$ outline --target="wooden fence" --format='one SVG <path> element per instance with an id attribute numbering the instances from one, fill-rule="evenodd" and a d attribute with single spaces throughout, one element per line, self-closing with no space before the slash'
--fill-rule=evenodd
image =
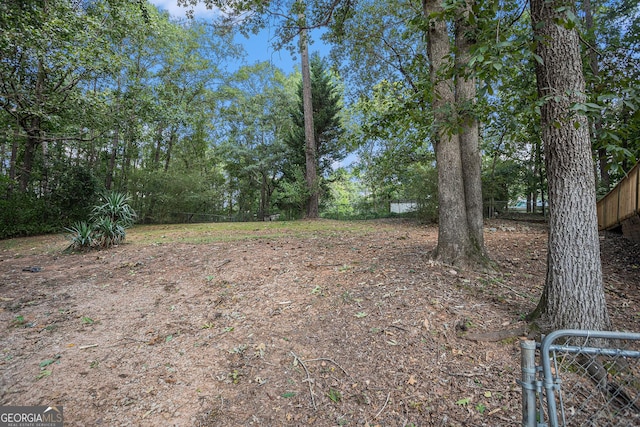
<path id="1" fill-rule="evenodd" d="M 639 213 L 639 204 L 640 163 L 638 163 L 616 187 L 597 203 L 598 225 L 600 230 L 608 230 L 618 227 L 623 221 L 632 217 Z"/>

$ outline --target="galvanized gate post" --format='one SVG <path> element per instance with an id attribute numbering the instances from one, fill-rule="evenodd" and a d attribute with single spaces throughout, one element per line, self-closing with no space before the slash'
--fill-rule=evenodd
<path id="1" fill-rule="evenodd" d="M 521 360 L 522 378 L 521 382 L 522 390 L 522 427 L 536 427 L 536 366 L 535 362 L 536 346 L 536 342 L 531 340 L 525 340 L 521 342 Z"/>

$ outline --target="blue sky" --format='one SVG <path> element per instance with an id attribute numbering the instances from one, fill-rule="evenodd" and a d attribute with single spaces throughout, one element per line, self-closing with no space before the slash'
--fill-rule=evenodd
<path id="1" fill-rule="evenodd" d="M 246 64 L 253 64 L 257 62 L 269 61 L 282 70 L 287 74 L 293 72 L 296 67 L 299 68 L 299 59 L 294 60 L 289 52 L 285 49 L 276 52 L 271 46 L 273 35 L 273 30 L 266 29 L 256 35 L 248 39 L 241 35 L 238 35 L 236 41 L 244 46 L 247 55 Z M 149 2 L 155 5 L 160 9 L 168 11 L 172 17 L 179 19 L 185 18 L 187 8 L 177 6 L 177 0 L 149 0 Z M 210 20 L 214 18 L 217 12 L 212 10 L 208 10 L 201 2 L 194 9 L 194 15 L 197 20 Z M 328 55 L 328 50 L 320 41 L 316 34 L 311 34 L 315 41 L 310 47 L 311 52 L 319 51 L 324 55 Z"/>
<path id="2" fill-rule="evenodd" d="M 271 40 L 273 33 L 266 29 L 247 40 L 243 35 L 238 35 L 237 42 L 243 44 L 247 55 L 246 64 L 253 64 L 257 62 L 269 61 L 289 75 L 297 67 L 299 70 L 299 59 L 294 60 L 289 52 L 285 49 L 276 52 L 271 46 Z M 149 2 L 155 5 L 160 9 L 167 10 L 171 16 L 177 19 L 182 19 L 186 17 L 186 8 L 177 6 L 177 0 L 149 0 Z M 310 52 L 314 52 L 318 51 L 322 56 L 328 56 L 329 47 L 323 44 L 319 37 L 318 31 L 315 31 L 310 35 L 314 42 L 310 47 Z M 215 17 L 216 11 L 208 10 L 200 3 L 194 10 L 194 18 L 201 20 L 209 20 Z M 347 166 L 354 162 L 356 158 L 352 153 L 344 160 L 335 164 L 334 168 L 342 166 Z"/>

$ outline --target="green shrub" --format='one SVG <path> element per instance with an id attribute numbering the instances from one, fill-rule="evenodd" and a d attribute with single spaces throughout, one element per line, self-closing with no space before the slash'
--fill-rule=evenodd
<path id="1" fill-rule="evenodd" d="M 98 220 L 104 217 L 108 217 L 112 222 L 127 228 L 133 225 L 137 216 L 135 212 L 129 204 L 130 200 L 129 196 L 124 193 L 116 192 L 102 194 L 102 203 L 94 207 L 92 213 L 94 219 Z"/>
<path id="2" fill-rule="evenodd" d="M 69 250 L 88 249 L 93 247 L 108 248 L 120 244 L 125 240 L 126 234 L 126 229 L 133 225 L 137 216 L 135 212 L 129 205 L 129 198 L 126 194 L 117 192 L 111 192 L 103 195 L 101 203 L 95 206 L 92 211 L 92 222 L 78 221 L 71 227 L 66 229 L 70 234 L 71 244 L 68 248 Z"/>
<path id="3" fill-rule="evenodd" d="M 108 248 L 119 244 L 125 239 L 126 235 L 125 227 L 118 222 L 107 216 L 104 216 L 97 219 L 94 224 L 94 240 L 96 245 L 102 248 Z"/>
<path id="4" fill-rule="evenodd" d="M 94 231 L 92 225 L 84 221 L 78 221 L 68 228 L 65 228 L 70 234 L 71 245 L 66 250 L 77 250 L 88 249 L 92 247 L 94 243 L 93 235 Z"/>

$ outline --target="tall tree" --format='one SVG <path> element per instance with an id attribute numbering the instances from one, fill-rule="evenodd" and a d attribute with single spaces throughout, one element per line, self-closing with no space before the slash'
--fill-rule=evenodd
<path id="1" fill-rule="evenodd" d="M 469 26 L 463 22 L 457 22 L 458 30 L 456 36 L 461 39 L 457 42 L 458 51 L 456 63 L 459 75 L 455 76 L 451 74 L 454 64 L 454 56 L 451 51 L 449 35 L 445 9 L 441 0 L 423 0 L 423 13 L 428 22 L 427 34 L 428 38 L 427 46 L 430 65 L 430 76 L 433 88 L 432 103 L 434 117 L 433 134 L 438 174 L 439 226 L 438 243 L 435 253 L 436 258 L 448 264 L 465 266 L 474 264 L 483 260 L 484 251 L 482 229 L 482 204 L 477 202 L 477 197 L 481 197 L 480 175 L 477 168 L 479 160 L 477 128 L 472 117 L 466 114 L 462 117 L 464 125 L 458 130 L 459 106 L 473 102 L 474 95 L 473 80 L 466 76 L 471 38 Z M 461 20 L 469 17 L 470 3 L 465 2 Z M 463 168 L 467 169 L 466 176 Z M 465 158 L 463 166 L 463 152 Z M 456 100 L 456 88 L 458 93 Z"/>
<path id="2" fill-rule="evenodd" d="M 314 166 L 316 173 L 314 187 L 306 187 L 308 192 L 313 188 L 318 192 L 319 202 L 321 197 L 320 191 L 324 186 L 324 181 L 329 174 L 334 163 L 343 159 L 346 152 L 345 144 L 342 137 L 343 131 L 341 121 L 342 95 L 339 89 L 334 75 L 329 72 L 326 62 L 315 52 L 310 59 L 310 87 L 312 95 L 312 103 L 311 107 L 313 119 L 313 133 L 315 144 Z M 285 141 L 289 149 L 288 165 L 285 171 L 285 179 L 290 182 L 295 181 L 298 169 L 306 174 L 308 152 L 304 143 L 306 136 L 305 107 L 304 102 L 305 96 L 303 90 L 304 83 L 300 81 L 298 91 L 298 101 L 291 111 L 293 126 L 290 133 L 286 136 Z"/>
<path id="3" fill-rule="evenodd" d="M 476 29 L 471 25 L 470 17 L 476 0 L 465 0 L 460 7 L 455 24 L 455 47 L 456 51 L 455 62 L 456 75 L 455 86 L 455 100 L 460 116 L 461 125 L 459 138 L 464 187 L 464 194 L 469 237 L 471 241 L 472 251 L 485 256 L 483 228 L 482 170 L 479 143 L 479 125 L 475 114 L 476 94 L 476 81 L 473 71 L 469 66 L 471 55 L 471 48 L 476 42 L 474 33 Z"/>
<path id="4" fill-rule="evenodd" d="M 305 217 L 309 219 L 314 219 L 318 218 L 319 212 L 319 193 L 316 158 L 317 154 L 315 135 L 314 129 L 313 98 L 311 84 L 308 32 L 306 28 L 306 11 L 302 10 L 298 12 L 300 22 L 300 26 L 299 45 L 301 61 L 303 113 L 304 120 L 305 150 L 305 177 L 307 185 L 308 196 Z M 301 1 L 298 7 L 305 8 L 304 3 Z"/>
<path id="5" fill-rule="evenodd" d="M 550 210 L 547 275 L 542 297 L 533 315 L 542 317 L 552 329 L 573 328 L 603 330 L 609 327 L 610 322 L 606 306 L 603 286 L 595 198 L 595 182 L 588 123 L 587 118 L 580 114 L 572 114 L 572 106 L 586 103 L 585 87 L 578 33 L 571 20 L 576 10 L 573 2 L 565 0 L 531 0 L 531 13 L 536 54 L 540 60 L 536 66 L 538 92 L 541 103 L 541 118 L 542 138 L 545 148 Z"/>
<path id="6" fill-rule="evenodd" d="M 289 130 L 290 120 L 287 113 L 291 100 L 286 93 L 284 76 L 264 61 L 253 66 L 242 67 L 236 74 L 232 83 L 225 89 L 227 104 L 221 111 L 227 125 L 221 135 L 225 140 L 219 147 L 226 159 L 225 166 L 230 187 L 234 190 L 234 201 L 240 211 L 256 213 L 260 221 L 271 214 L 272 198 L 275 189 L 283 174 L 283 169 L 286 158 L 283 137 Z"/>

